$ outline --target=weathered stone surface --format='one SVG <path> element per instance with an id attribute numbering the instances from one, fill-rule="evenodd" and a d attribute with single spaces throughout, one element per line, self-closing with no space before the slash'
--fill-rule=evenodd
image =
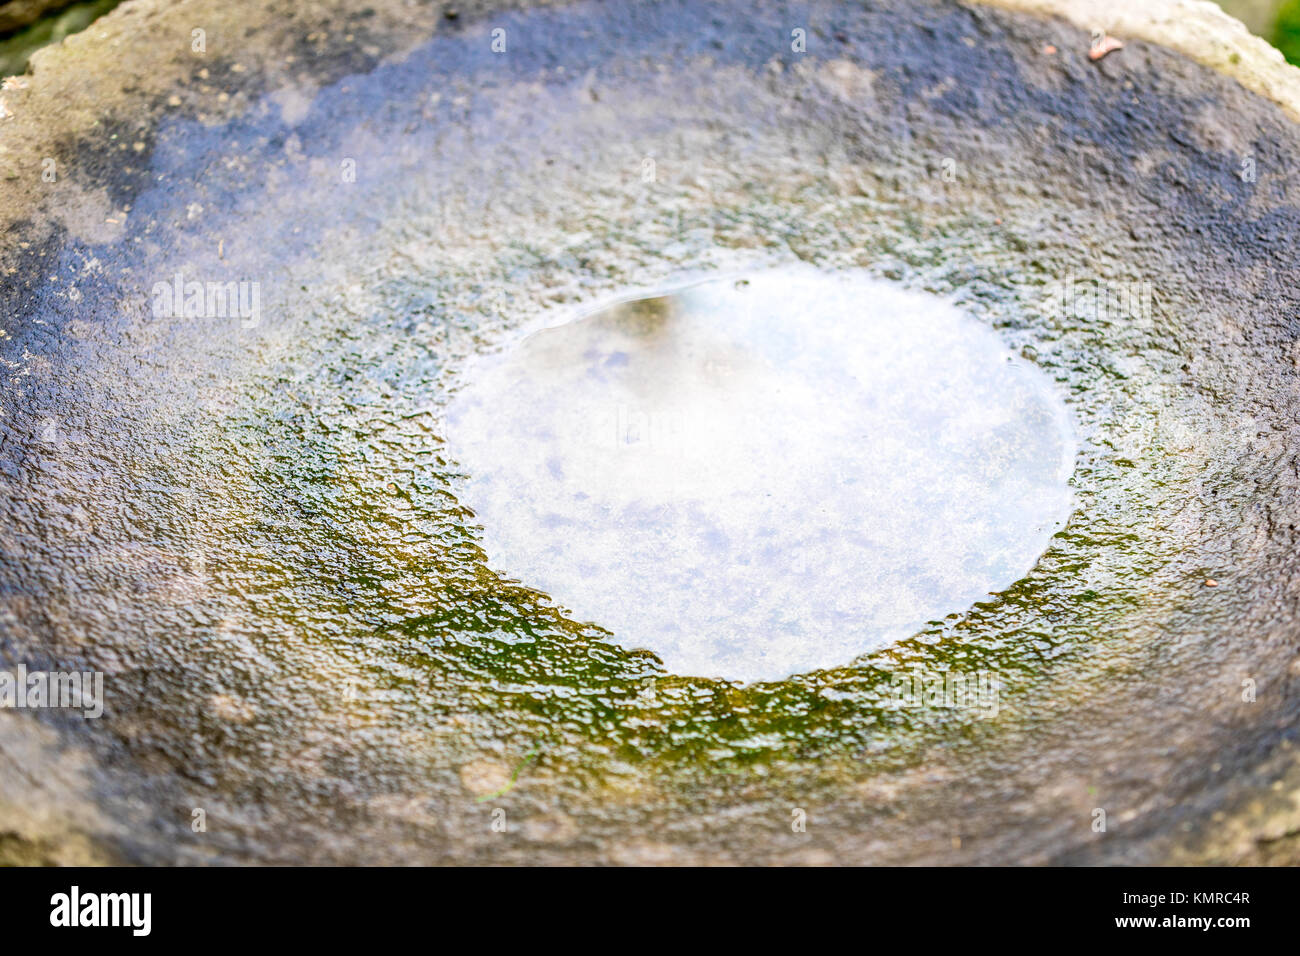
<path id="1" fill-rule="evenodd" d="M 879 10 L 832 4 L 741 11 L 739 4 L 455 5 L 383 0 L 278 4 L 134 1 L 36 59 L 0 96 L 0 666 L 97 669 L 109 687 L 102 721 L 54 712 L 0 712 L 0 862 L 53 862 L 1295 862 L 1297 579 L 1300 152 L 1295 72 L 1200 3 L 1119 4 L 1105 26 L 1127 45 L 1093 64 L 1079 5 L 1034 3 L 1073 20 L 918 0 Z M 458 475 L 438 417 L 465 361 L 538 313 L 737 260 L 853 268 L 957 298 L 1063 384 L 1092 443 L 1076 470 L 1079 515 L 1031 575 L 959 616 L 848 666 L 754 687 L 681 677 L 495 571 L 471 516 L 456 502 Z M 995 672 L 1006 685 L 997 719 L 891 706 L 892 676 L 912 669 Z M 260 282 L 260 315 L 160 321 L 151 310 L 154 287 L 183 278 Z M 1151 283 L 1151 308 L 1114 314 L 1077 290 Z M 807 54 L 791 51 L 793 29 L 807 30 Z"/>

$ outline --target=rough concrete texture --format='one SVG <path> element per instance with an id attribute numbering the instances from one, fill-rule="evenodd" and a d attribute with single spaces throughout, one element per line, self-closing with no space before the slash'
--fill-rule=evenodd
<path id="1" fill-rule="evenodd" d="M 892 4 L 607 3 L 520 7 L 373 3 L 129 2 L 89 30 L 42 54 L 0 93 L 0 329 L 0 662 L 105 674 L 108 709 L 100 721 L 57 710 L 0 713 L 0 859 L 15 862 L 722 862 L 789 863 L 1296 862 L 1300 818 L 1298 601 L 1300 217 L 1296 75 L 1202 4 L 1148 3 L 1104 25 L 1127 45 L 1093 63 L 1085 19 L 925 0 Z M 467 364 L 542 314 L 699 272 L 795 262 L 856 270 L 957 301 L 1057 383 L 1081 430 L 1076 513 L 1032 572 L 1010 588 L 844 666 L 756 686 L 682 677 L 493 567 L 441 420 Z M 896 705 L 894 678 L 914 672 L 994 674 L 1003 690 L 997 717 Z M 257 282 L 257 308 L 166 317 L 158 295 L 178 273 L 184 281 Z M 807 811 L 807 832 L 791 830 L 792 807 Z"/>
<path id="2" fill-rule="evenodd" d="M 1163 0 L 1157 3 L 1133 3 L 1122 0 L 989 0 L 996 5 L 1046 16 L 1059 16 L 1094 34 L 1100 32 L 1123 38 L 1139 38 L 1155 42 L 1182 53 L 1200 63 L 1231 76 L 1251 90 L 1276 101 L 1294 119 L 1300 119 L 1300 71 L 1288 64 L 1280 52 L 1209 0 Z"/>

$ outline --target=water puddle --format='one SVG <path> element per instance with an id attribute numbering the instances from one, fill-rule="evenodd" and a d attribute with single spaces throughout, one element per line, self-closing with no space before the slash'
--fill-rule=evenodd
<path id="1" fill-rule="evenodd" d="M 620 645 L 651 649 L 674 673 L 747 681 L 771 680 L 845 663 L 1011 585 L 1031 568 L 1070 514 L 1075 441 L 1070 415 L 1043 372 L 1011 354 L 991 329 L 940 299 L 851 273 L 828 274 L 800 266 L 711 281 L 617 304 L 530 334 L 470 368 L 447 413 L 450 449 L 465 475 L 459 497 L 478 516 L 490 565 L 612 633 Z"/>

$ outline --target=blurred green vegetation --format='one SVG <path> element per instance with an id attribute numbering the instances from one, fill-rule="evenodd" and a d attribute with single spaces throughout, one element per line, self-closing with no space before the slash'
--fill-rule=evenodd
<path id="1" fill-rule="evenodd" d="M 1300 65 L 1300 0 L 1286 0 L 1279 10 L 1271 42 L 1280 50 L 1289 62 Z"/>
<path id="2" fill-rule="evenodd" d="M 30 26 L 9 36 L 0 37 L 0 76 L 18 75 L 25 72 L 28 60 L 35 51 L 43 47 L 60 41 L 67 36 L 84 29 L 96 19 L 114 8 L 122 0 L 92 0 L 59 11 L 34 23 Z"/>

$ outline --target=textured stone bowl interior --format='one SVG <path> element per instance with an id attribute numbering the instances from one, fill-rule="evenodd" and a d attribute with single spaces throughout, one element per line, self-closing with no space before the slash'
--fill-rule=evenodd
<path id="1" fill-rule="evenodd" d="M 1297 711 L 1297 329 L 1300 312 L 1300 130 L 1279 107 L 1187 57 L 1139 39 L 1092 63 L 1087 32 L 1060 20 L 942 2 L 799 4 L 616 2 L 523 9 L 410 10 L 307 8 L 292 21 L 238 2 L 223 12 L 128 3 L 106 20 L 105 37 L 68 44 L 5 95 L 15 124 L 51 89 L 69 93 L 42 133 L 9 143 L 25 181 L 6 186 L 0 401 L 0 660 L 106 673 L 107 715 L 0 712 L 0 859 L 165 862 L 1091 862 L 1267 859 L 1293 852 L 1284 834 L 1297 774 L 1288 754 Z M 681 276 L 794 262 L 856 270 L 956 300 L 1052 377 L 1068 400 L 1083 442 L 1073 481 L 1079 509 L 1028 577 L 906 640 L 835 669 L 749 686 L 679 676 L 497 570 L 457 492 L 462 476 L 440 416 L 467 363 L 540 314 Z M 1002 689 L 997 717 L 894 705 L 893 675 L 912 669 L 995 673 Z M 258 320 L 156 317 L 153 288 L 175 277 L 259 283 Z M 1147 289 L 1142 308 L 1118 309 L 1086 290 Z M 92 65 L 119 54 L 130 80 Z M 807 810 L 807 832 L 791 830 L 791 808 Z M 206 26 L 204 53 L 190 50 L 191 30 Z"/>

